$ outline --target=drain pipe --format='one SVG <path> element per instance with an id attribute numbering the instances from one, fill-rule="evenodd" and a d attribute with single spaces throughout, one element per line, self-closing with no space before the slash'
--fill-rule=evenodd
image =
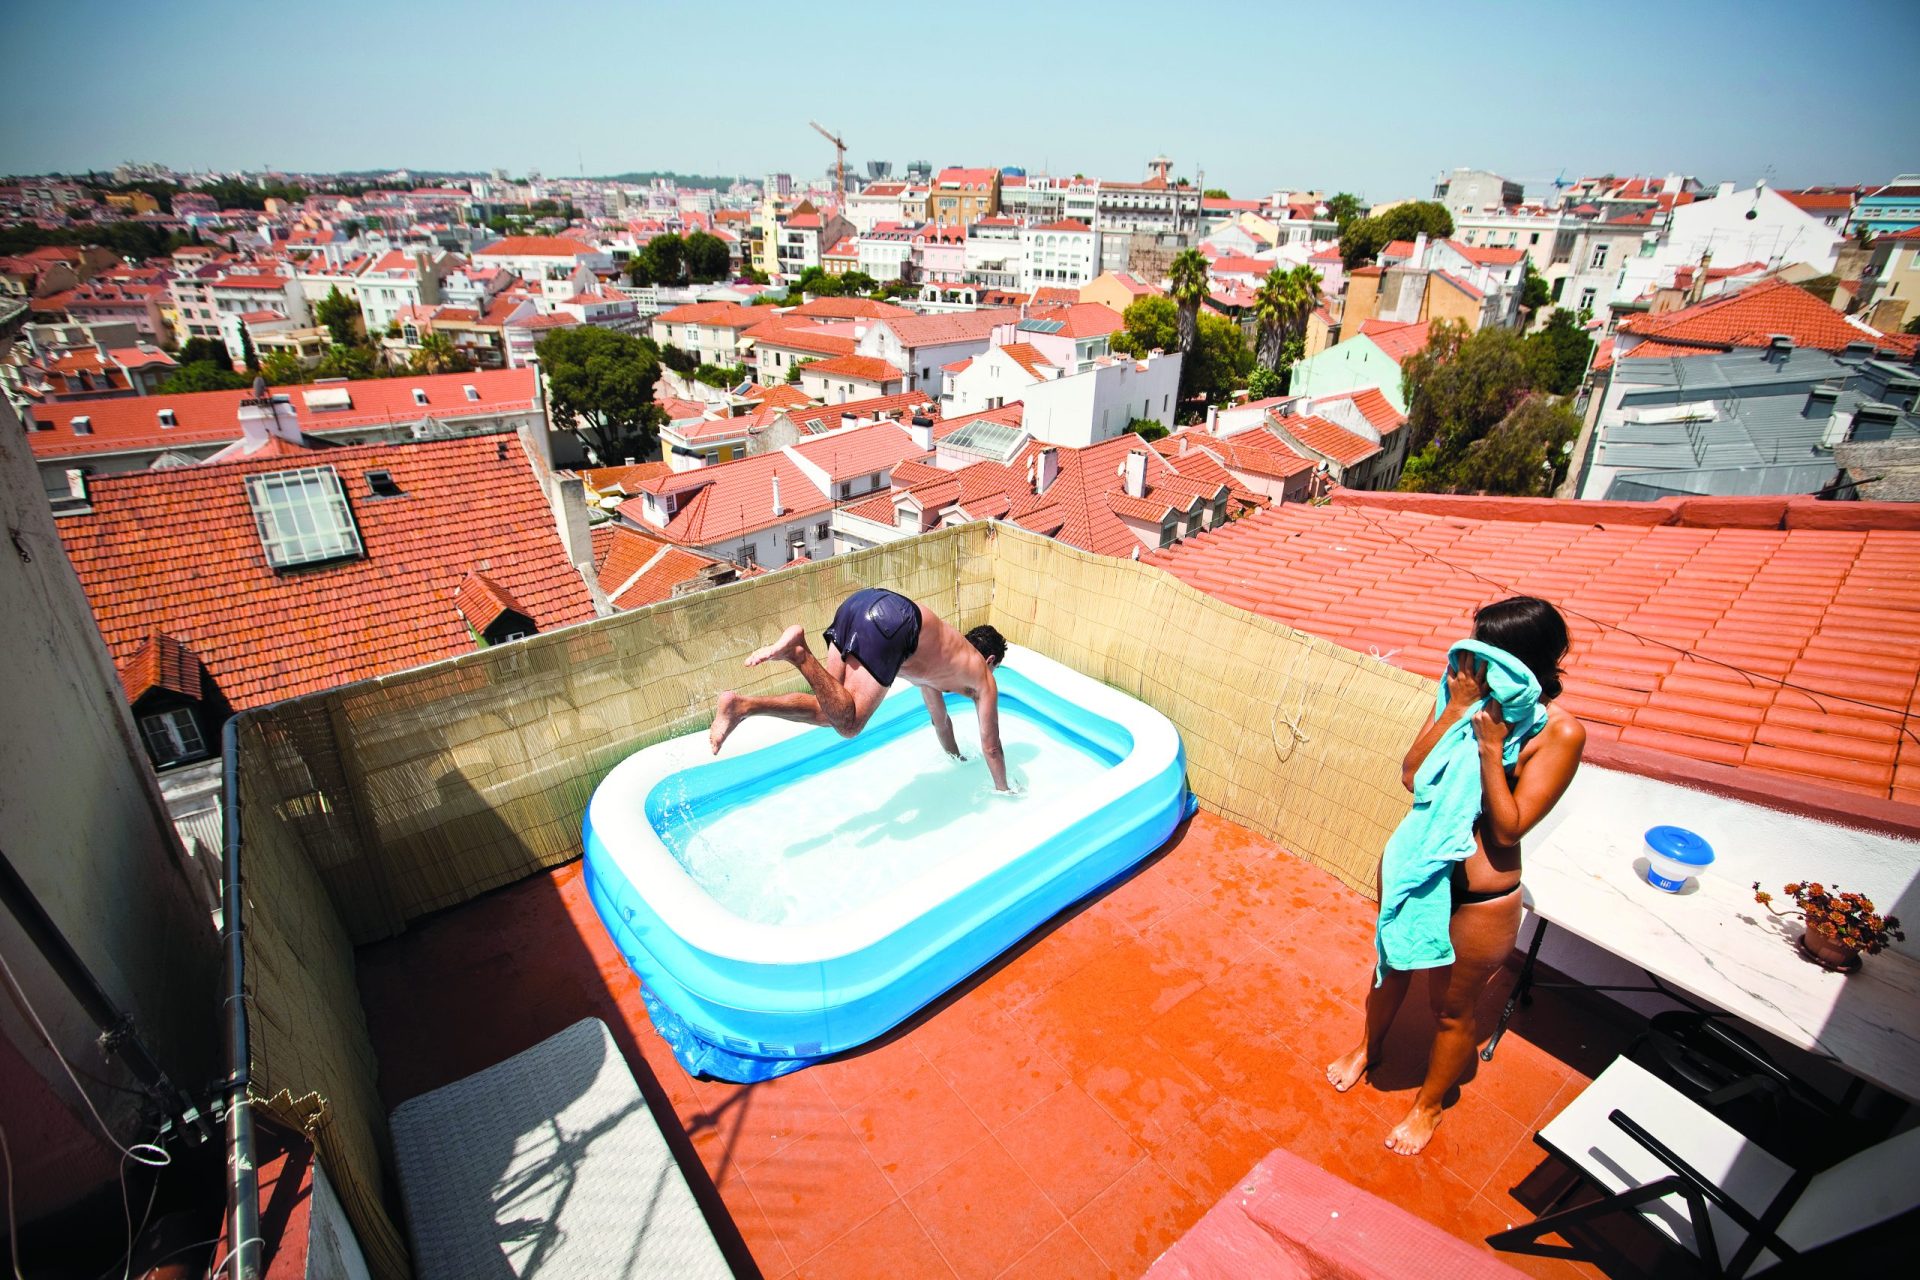
<path id="1" fill-rule="evenodd" d="M 243 908 L 241 866 L 240 790 L 238 784 L 238 717 L 233 717 L 223 727 L 224 846 L 222 920 L 226 1076 L 225 1119 L 229 1184 L 227 1226 L 233 1280 L 259 1280 L 261 1246 L 253 1121 L 250 1114 L 248 1026 L 244 987 Z"/>

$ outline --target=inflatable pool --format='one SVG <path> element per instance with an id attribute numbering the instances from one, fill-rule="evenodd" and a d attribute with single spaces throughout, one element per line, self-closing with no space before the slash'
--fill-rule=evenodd
<path id="1" fill-rule="evenodd" d="M 593 794 L 583 829 L 589 893 L 610 935 L 642 981 L 649 1012 L 689 1072 L 740 1081 L 770 1078 L 862 1044 L 902 1022 L 1061 910 L 1107 885 L 1163 843 L 1190 809 L 1181 741 L 1171 721 L 1143 704 L 1033 652 L 1014 646 L 997 674 L 1003 742 L 1017 795 L 996 794 L 979 754 L 972 703 L 947 699 L 965 762 L 952 761 L 938 746 L 921 692 L 899 681 L 857 738 L 759 717 L 741 724 L 715 761 L 702 731 L 644 749 L 616 766 Z"/>

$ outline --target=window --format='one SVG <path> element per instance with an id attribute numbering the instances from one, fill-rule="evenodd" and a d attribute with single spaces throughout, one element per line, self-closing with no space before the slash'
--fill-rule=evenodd
<path id="1" fill-rule="evenodd" d="M 830 536 L 831 531 L 829 522 L 820 522 L 815 525 L 814 529 L 813 536 L 816 541 L 826 541 Z"/>
<path id="2" fill-rule="evenodd" d="M 252 476 L 246 482 L 249 501 L 269 564 L 277 569 L 363 555 L 363 547 L 336 471 L 330 465 Z"/>
<path id="3" fill-rule="evenodd" d="M 92 431 L 90 416 L 86 415 L 77 415 L 70 422 L 75 435 L 91 435 Z"/>
<path id="4" fill-rule="evenodd" d="M 428 404 L 428 399 L 427 394 L 424 389 L 418 388 L 412 388 L 412 394 L 414 402 L 417 406 L 424 406 Z"/>
<path id="5" fill-rule="evenodd" d="M 742 569 L 750 566 L 757 560 L 757 543 L 745 543 L 735 552 L 735 564 Z"/>
<path id="6" fill-rule="evenodd" d="M 470 384 L 465 384 L 463 388 L 467 400 L 471 402 L 476 402 L 480 400 L 480 395 L 477 388 Z"/>
<path id="7" fill-rule="evenodd" d="M 1581 291 L 1579 299 L 1578 310 L 1585 311 L 1592 311 L 1596 296 L 1596 290 L 1592 288 L 1586 288 Z"/>
<path id="8" fill-rule="evenodd" d="M 1609 245 L 1603 243 L 1595 246 L 1592 252 L 1589 264 L 1589 270 L 1599 270 L 1605 267 L 1608 255 Z"/>
<path id="9" fill-rule="evenodd" d="M 142 716 L 139 722 L 151 758 L 158 767 L 195 759 L 206 754 L 205 742 L 191 709 L 182 707 Z"/>
<path id="10" fill-rule="evenodd" d="M 164 429 L 170 429 L 177 425 L 176 415 L 172 408 L 158 410 L 157 414 L 159 426 Z"/>

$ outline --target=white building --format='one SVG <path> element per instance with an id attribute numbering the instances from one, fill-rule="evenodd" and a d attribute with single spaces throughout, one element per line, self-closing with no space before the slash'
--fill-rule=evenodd
<path id="1" fill-rule="evenodd" d="M 1011 309 L 989 309 L 946 314 L 883 318 L 873 322 L 857 343 L 856 353 L 883 359 L 906 373 L 908 389 L 918 391 L 932 398 L 941 395 L 945 366 L 985 352 L 991 344 L 995 326 L 1019 320 L 1018 312 Z"/>
<path id="2" fill-rule="evenodd" d="M 377 338 L 404 313 L 416 307 L 435 305 L 441 302 L 440 281 L 459 263 L 453 256 L 422 249 L 410 254 L 395 250 L 387 253 L 358 276 L 358 298 L 367 335 Z"/>
<path id="3" fill-rule="evenodd" d="M 968 280 L 989 288 L 1012 290 L 1027 290 L 1027 250 L 1025 228 L 1015 219 L 1005 216 L 992 216 L 975 220 L 966 229 L 964 252 L 964 271 Z"/>
<path id="4" fill-rule="evenodd" d="M 1030 342 L 992 348 L 949 373 L 941 398 L 943 416 L 954 417 L 987 411 L 1018 402 L 1024 406 L 1022 427 L 1037 440 L 1079 448 L 1122 435 L 1134 421 L 1151 421 L 1171 429 L 1181 356 L 1156 353 L 1145 358 L 1102 356 L 1076 366 L 1049 363 Z"/>
<path id="5" fill-rule="evenodd" d="M 1058 287 L 1078 288 L 1090 283 L 1100 272 L 1099 234 L 1086 223 L 1071 219 L 1062 219 L 1026 228 L 1028 281 L 1021 288 Z"/>
<path id="6" fill-rule="evenodd" d="M 858 269 L 878 281 L 887 282 L 912 279 L 917 227 L 905 225 L 897 220 L 877 224 L 859 235 L 857 241 Z"/>
<path id="7" fill-rule="evenodd" d="M 863 235 L 882 224 L 903 222 L 903 196 L 907 189 L 904 182 L 881 181 L 870 184 L 865 190 L 849 195 L 845 202 L 846 216 L 857 234 Z"/>

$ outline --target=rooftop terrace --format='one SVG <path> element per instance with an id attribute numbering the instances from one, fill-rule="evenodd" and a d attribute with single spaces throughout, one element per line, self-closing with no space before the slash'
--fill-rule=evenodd
<path id="1" fill-rule="evenodd" d="M 1342 1096 L 1325 1084 L 1324 1067 L 1356 1034 L 1372 961 L 1371 883 L 1380 847 L 1406 807 L 1398 770 L 1407 730 L 1432 703 L 1427 680 L 1214 598 L 1149 565 L 1091 555 L 1007 526 L 968 525 L 762 577 L 411 671 L 247 712 L 235 722 L 237 865 L 245 887 L 244 976 L 254 1112 L 310 1134 L 376 1276 L 407 1275 L 406 1245 L 388 1168 L 385 1114 L 399 1102 L 488 1066 L 589 1015 L 606 1021 L 737 1271 L 767 1276 L 1138 1276 L 1269 1150 L 1282 1146 L 1468 1242 L 1529 1218 L 1559 1188 L 1530 1137 L 1626 1044 L 1638 1019 L 1603 999 L 1555 993 L 1518 1018 L 1495 1059 L 1468 1078 L 1423 1157 L 1396 1157 L 1381 1142 L 1417 1087 L 1428 1014 L 1411 1000 L 1375 1079 Z M 739 668 L 742 657 L 789 620 L 816 629 L 853 583 L 892 585 L 965 627 L 981 622 L 1154 706 L 1178 724 L 1200 813 L 1124 882 L 1066 911 L 876 1044 L 772 1082 L 745 1086 L 690 1079 L 648 1022 L 635 978 L 589 904 L 578 858 L 582 810 L 599 779 L 635 749 L 703 726 L 718 688 L 784 689 L 785 670 Z M 1627 1223 L 1579 1241 L 1582 1261 L 1502 1256 L 1529 1275 L 1686 1273 L 1686 1260 Z M 1485 994 L 1483 1026 L 1505 996 L 1510 970 Z"/>

